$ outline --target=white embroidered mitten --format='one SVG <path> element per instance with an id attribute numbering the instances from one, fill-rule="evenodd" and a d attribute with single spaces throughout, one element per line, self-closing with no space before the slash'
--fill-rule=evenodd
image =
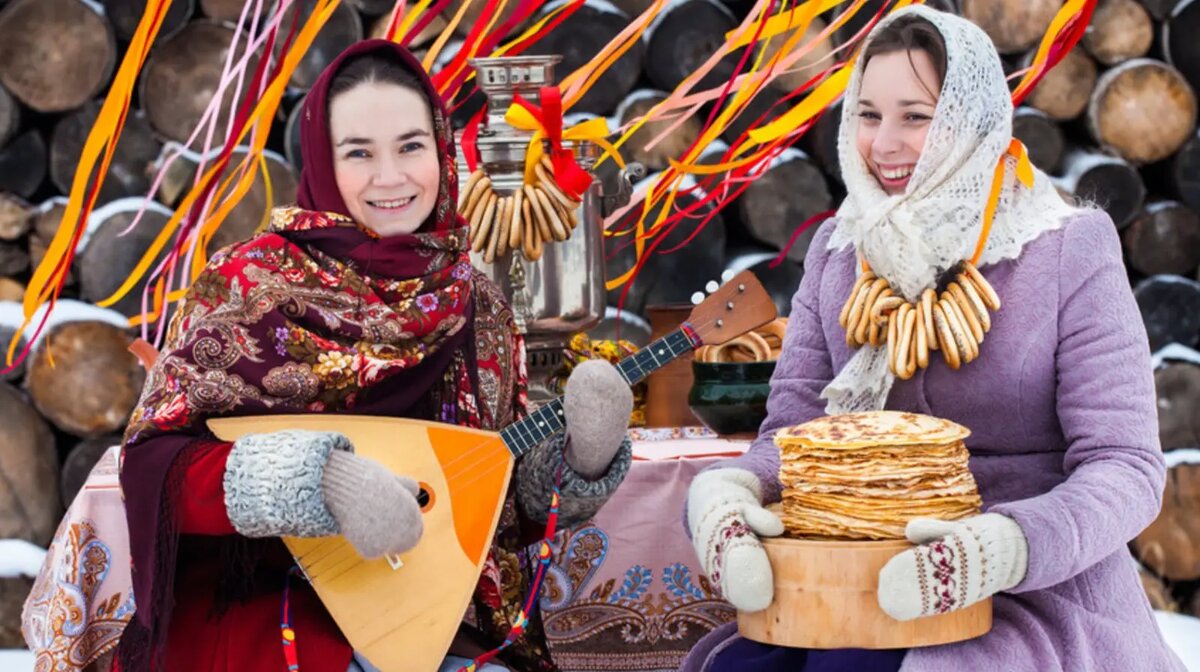
<path id="1" fill-rule="evenodd" d="M 1028 547 L 1023 531 L 1017 522 L 1007 516 L 988 513 L 956 521 L 920 518 L 910 521 L 906 527 L 906 536 L 916 547 L 897 554 L 880 570 L 877 597 L 882 609 L 895 619 L 903 621 L 962 609 L 997 593 L 1013 588 L 1023 580 L 1027 569 Z"/>
<path id="2" fill-rule="evenodd" d="M 693 479 L 688 492 L 688 521 L 695 549 L 701 561 L 703 571 L 735 608 L 747 612 L 761 611 L 771 604 L 773 596 L 773 574 L 766 552 L 756 535 L 775 536 L 782 534 L 784 527 L 780 519 L 761 505 L 761 484 L 755 474 L 743 469 L 725 468 L 702 472 Z"/>

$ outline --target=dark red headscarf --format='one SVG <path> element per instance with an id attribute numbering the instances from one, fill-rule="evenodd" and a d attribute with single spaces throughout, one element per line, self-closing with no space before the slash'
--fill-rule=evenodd
<path id="1" fill-rule="evenodd" d="M 432 111 L 435 140 L 442 159 L 438 206 L 421 230 L 428 231 L 431 224 L 437 228 L 465 225 L 458 221 L 455 209 L 458 193 L 457 173 L 455 167 L 455 148 L 449 115 L 441 98 L 419 61 L 404 47 L 384 39 L 372 39 L 357 43 L 342 52 L 322 73 L 304 100 L 304 116 L 301 126 L 301 150 L 303 164 L 297 196 L 298 205 L 304 209 L 350 215 L 334 180 L 333 167 L 334 163 L 328 116 L 329 104 L 328 94 L 333 80 L 346 60 L 367 54 L 375 54 L 396 60 L 419 81 Z"/>
<path id="2" fill-rule="evenodd" d="M 386 40 L 368 40 L 348 48 L 320 76 L 307 96 L 301 126 L 303 161 L 297 207 L 275 209 L 269 231 L 217 253 L 178 306 L 165 346 L 148 376 L 143 395 L 126 432 L 121 479 L 129 526 L 137 615 L 121 640 L 122 671 L 135 672 L 149 668 L 149 656 L 164 647 L 171 609 L 178 529 L 174 508 L 191 450 L 212 439 L 204 421 L 217 416 L 293 413 L 342 412 L 421 418 L 479 427 L 474 324 L 474 287 L 465 226 L 456 211 L 457 187 L 453 140 L 446 110 L 419 62 L 405 49 Z M 327 112 L 331 82 L 347 59 L 370 52 L 397 61 L 420 81 L 430 107 L 442 172 L 435 209 L 417 233 L 380 238 L 350 219 L 336 184 Z M 244 555 L 230 562 L 250 573 Z"/>

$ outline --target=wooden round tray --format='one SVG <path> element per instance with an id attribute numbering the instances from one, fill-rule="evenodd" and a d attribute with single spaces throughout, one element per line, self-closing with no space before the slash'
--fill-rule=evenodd
<path id="1" fill-rule="evenodd" d="M 886 649 L 938 645 L 975 638 L 988 632 L 992 625 L 992 604 L 990 598 L 959 611 L 902 622 L 889 617 L 879 606 L 877 600 L 878 573 L 892 556 L 912 546 L 906 541 L 834 541 L 763 538 L 763 543 L 771 562 L 775 585 L 774 600 L 766 610 L 751 613 L 738 612 L 738 627 L 741 635 L 751 640 L 788 647 L 825 649 L 844 648 Z"/>

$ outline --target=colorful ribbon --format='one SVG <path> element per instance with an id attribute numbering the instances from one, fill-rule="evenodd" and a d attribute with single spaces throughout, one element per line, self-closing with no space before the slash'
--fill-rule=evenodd
<path id="1" fill-rule="evenodd" d="M 563 141 L 589 141 L 607 148 L 609 130 L 605 119 L 599 117 L 586 121 L 564 130 L 562 126 L 563 119 L 561 93 L 557 85 L 540 88 L 541 106 L 535 105 L 516 93 L 513 103 L 505 113 L 505 121 L 515 128 L 533 132 L 526 155 L 525 170 L 525 181 L 530 184 L 536 183 L 535 168 L 545 154 L 543 139 L 550 142 L 550 159 L 556 184 L 570 197 L 579 200 L 592 183 L 592 175 L 578 165 L 573 152 L 563 146 Z"/>
<path id="2" fill-rule="evenodd" d="M 560 486 L 563 474 L 560 469 L 556 475 L 544 536 L 538 545 L 537 558 L 538 565 L 524 605 L 512 624 L 503 642 L 497 647 L 459 668 L 458 672 L 475 672 L 483 665 L 496 657 L 523 635 L 529 622 L 529 614 L 533 613 L 541 591 L 541 586 L 552 559 L 551 542 L 556 534 L 561 495 Z"/>

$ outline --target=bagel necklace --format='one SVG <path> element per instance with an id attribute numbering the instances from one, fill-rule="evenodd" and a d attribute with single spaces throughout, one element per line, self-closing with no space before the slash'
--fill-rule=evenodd
<path id="1" fill-rule="evenodd" d="M 999 296 L 977 268 L 988 238 L 999 198 L 1006 156 L 1014 155 L 1018 162 L 1018 175 L 1022 183 L 1031 186 L 1033 179 L 1024 146 L 1014 140 L 997 165 L 990 196 L 984 211 L 982 229 L 972 258 L 958 263 L 950 272 L 953 278 L 940 293 L 934 288 L 927 288 L 917 301 L 908 301 L 897 293 L 887 280 L 875 275 L 864 257 L 862 261 L 862 272 L 851 290 L 839 316 L 839 323 L 846 331 L 847 346 L 856 349 L 868 344 L 874 347 L 887 343 L 889 371 L 902 380 L 909 380 L 919 368 L 929 367 L 930 351 L 940 350 L 947 365 L 954 370 L 977 359 L 986 333 L 992 328 L 992 314 L 1002 306 Z"/>

